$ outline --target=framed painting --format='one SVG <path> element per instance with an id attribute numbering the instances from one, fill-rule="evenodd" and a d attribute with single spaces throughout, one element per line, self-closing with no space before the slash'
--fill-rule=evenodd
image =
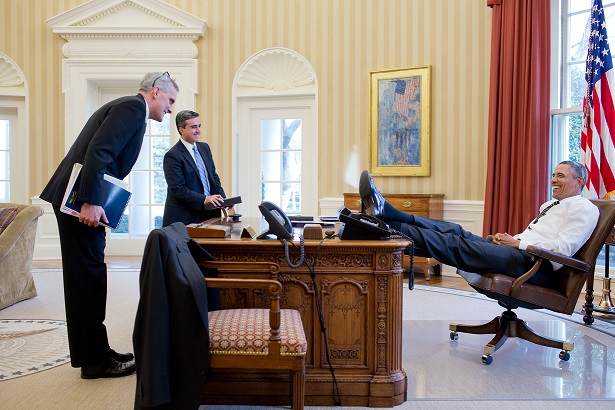
<path id="1" fill-rule="evenodd" d="M 430 66 L 418 67 L 370 72 L 370 112 L 369 116 L 370 140 L 370 171 L 372 175 L 387 176 L 430 176 Z"/>

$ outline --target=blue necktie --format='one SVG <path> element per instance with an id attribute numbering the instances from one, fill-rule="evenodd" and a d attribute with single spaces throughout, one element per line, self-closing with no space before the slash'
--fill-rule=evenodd
<path id="1" fill-rule="evenodd" d="M 210 195 L 210 188 L 203 160 L 199 153 L 195 144 L 193 147 L 194 154 L 197 167 L 203 186 L 205 195 L 208 196 Z"/>

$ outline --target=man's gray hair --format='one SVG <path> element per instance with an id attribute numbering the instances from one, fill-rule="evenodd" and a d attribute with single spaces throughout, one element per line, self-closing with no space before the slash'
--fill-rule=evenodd
<path id="1" fill-rule="evenodd" d="M 582 164 L 576 161 L 569 160 L 565 160 L 560 162 L 560 164 L 568 165 L 570 168 L 574 178 L 583 178 L 585 184 L 588 180 L 588 173 L 586 167 Z"/>
<path id="2" fill-rule="evenodd" d="M 148 92 L 157 86 L 165 93 L 168 93 L 173 86 L 177 92 L 179 92 L 179 88 L 177 84 L 170 76 L 169 72 L 150 72 L 145 75 L 141 81 L 139 91 Z"/>
<path id="3" fill-rule="evenodd" d="M 179 133 L 179 128 L 185 128 L 186 126 L 187 121 L 193 118 L 199 117 L 199 114 L 197 112 L 189 110 L 182 110 L 176 114 L 176 119 L 175 117 L 176 126 Z"/>

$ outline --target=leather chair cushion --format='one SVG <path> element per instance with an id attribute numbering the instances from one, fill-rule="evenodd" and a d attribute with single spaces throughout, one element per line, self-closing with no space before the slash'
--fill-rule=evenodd
<path id="1" fill-rule="evenodd" d="M 545 308 L 556 311 L 561 312 L 565 311 L 568 303 L 568 298 L 557 290 L 525 283 L 521 287 L 518 298 L 512 298 L 509 296 L 512 285 L 515 278 L 500 274 L 489 274 L 481 275 L 474 273 L 458 270 L 458 272 L 473 288 L 482 293 L 505 304 L 535 309 L 538 308 Z"/>
<path id="2" fill-rule="evenodd" d="M 269 315 L 269 309 L 230 309 L 208 312 L 209 322 L 210 345 L 209 350 L 210 354 L 245 355 L 267 355 L 270 334 Z M 296 309 L 281 309 L 280 334 L 280 355 L 285 356 L 296 356 L 305 355 L 307 351 L 307 340 L 305 336 L 300 314 Z"/>

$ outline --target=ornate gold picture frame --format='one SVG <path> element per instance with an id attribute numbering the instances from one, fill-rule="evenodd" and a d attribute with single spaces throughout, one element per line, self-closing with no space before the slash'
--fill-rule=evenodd
<path id="1" fill-rule="evenodd" d="M 411 68 L 370 72 L 370 171 L 372 175 L 387 176 L 430 176 L 430 65 Z"/>

